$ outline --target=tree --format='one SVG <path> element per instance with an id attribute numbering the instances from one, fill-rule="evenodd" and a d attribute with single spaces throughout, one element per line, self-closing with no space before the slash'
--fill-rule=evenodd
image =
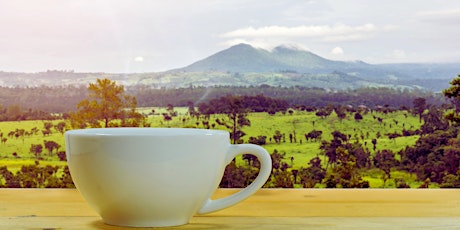
<path id="1" fill-rule="evenodd" d="M 6 166 L 0 167 L 0 178 L 4 180 L 5 184 L 2 184 L 0 179 L 0 187 L 15 188 L 75 188 L 67 165 L 63 169 L 60 177 L 57 176 L 57 172 L 61 170 L 59 166 L 52 166 L 48 165 L 44 166 L 40 166 L 39 161 L 35 161 L 35 164 L 31 165 L 23 165 L 20 170 L 15 173 L 15 174 L 8 170 Z"/>
<path id="2" fill-rule="evenodd" d="M 233 96 L 229 95 L 218 99 L 213 99 L 207 104 L 201 103 L 199 106 L 199 110 L 201 114 L 209 115 L 214 113 L 221 114 L 225 114 L 228 119 L 216 119 L 216 123 L 225 127 L 231 130 L 231 135 L 232 143 L 236 144 L 241 137 L 246 134 L 241 130 L 245 126 L 250 126 L 250 121 L 247 117 L 249 110 L 243 103 L 243 97 L 237 96 Z"/>
<path id="3" fill-rule="evenodd" d="M 281 141 L 283 134 L 281 134 L 281 131 L 277 130 L 276 130 L 274 135 L 273 136 L 273 140 L 274 138 L 275 142 L 279 144 L 280 142 L 281 144 Z"/>
<path id="4" fill-rule="evenodd" d="M 49 130 L 53 127 L 53 123 L 51 122 L 45 122 L 44 121 L 43 126 L 45 130 Z"/>
<path id="5" fill-rule="evenodd" d="M 223 177 L 220 183 L 219 187 L 224 188 L 242 188 L 246 187 L 253 182 L 255 178 L 256 178 L 258 173 L 258 169 L 254 167 L 250 166 L 239 166 L 233 161 L 229 163 L 225 169 Z"/>
<path id="6" fill-rule="evenodd" d="M 336 130 L 332 132 L 333 139 L 330 142 L 326 141 L 322 141 L 320 148 L 322 152 L 328 159 L 326 166 L 326 171 L 328 168 L 329 164 L 332 164 L 333 168 L 337 162 L 337 151 L 336 151 L 338 147 L 343 147 L 344 143 L 348 141 L 347 135 Z"/>
<path id="7" fill-rule="evenodd" d="M 31 144 L 30 151 L 32 153 L 36 156 L 37 160 L 38 159 L 43 150 L 43 146 L 40 144 Z"/>
<path id="8" fill-rule="evenodd" d="M 308 142 L 309 140 L 316 141 L 321 140 L 322 132 L 321 130 L 312 130 L 312 131 L 306 134 L 305 135 L 306 141 Z"/>
<path id="9" fill-rule="evenodd" d="M 355 121 L 359 122 L 359 121 L 363 119 L 363 118 L 360 112 L 356 112 L 354 116 Z"/>
<path id="10" fill-rule="evenodd" d="M 293 188 L 294 186 L 294 182 L 292 176 L 291 178 L 292 173 L 291 173 L 286 170 L 275 170 L 272 172 L 273 176 L 271 181 L 270 181 L 273 185 L 274 188 Z"/>
<path id="11" fill-rule="evenodd" d="M 449 124 L 445 117 L 443 116 L 443 112 L 434 106 L 430 106 L 428 112 L 422 116 L 425 123 L 421 126 L 421 130 L 423 134 L 433 133 L 434 131 L 439 130 L 446 130 L 449 126 Z"/>
<path id="12" fill-rule="evenodd" d="M 270 182 L 273 186 L 273 187 L 284 188 L 293 188 L 294 184 L 294 179 L 290 176 L 294 175 L 286 169 L 290 168 L 290 166 L 285 162 L 282 161 L 285 159 L 285 153 L 279 153 L 277 149 L 274 149 L 274 152 L 270 154 L 272 161 L 272 175 L 273 175 Z"/>
<path id="13" fill-rule="evenodd" d="M 54 150 L 58 151 L 61 146 L 56 142 L 54 141 L 50 141 L 44 140 L 44 146 L 48 151 L 49 156 L 53 155 L 52 154 L 53 149 Z"/>
<path id="14" fill-rule="evenodd" d="M 390 150 L 386 150 L 387 149 L 380 151 L 380 150 L 376 153 L 373 159 L 374 163 L 374 166 L 382 170 L 384 173 L 383 177 L 384 185 L 385 187 L 386 180 L 391 178 L 391 168 L 396 165 L 396 160 L 394 156 L 394 153 Z"/>
<path id="15" fill-rule="evenodd" d="M 455 111 L 449 112 L 451 113 L 446 114 L 446 118 L 451 121 L 454 122 L 458 123 L 460 122 L 460 118 L 458 114 L 460 110 L 460 73 L 459 75 L 450 82 L 449 82 L 451 86 L 448 88 L 442 91 L 444 96 L 450 99 L 455 108 Z"/>
<path id="16" fill-rule="evenodd" d="M 363 180 L 359 172 L 359 169 L 356 161 L 356 157 L 348 150 L 341 146 L 336 148 L 336 158 L 337 166 L 332 169 L 328 176 L 326 176 L 325 182 L 327 187 L 330 188 L 336 187 L 339 185 L 343 188 L 369 188 L 369 182 Z"/>
<path id="17" fill-rule="evenodd" d="M 419 118 L 420 123 L 422 119 L 422 115 L 425 110 L 427 105 L 426 104 L 426 99 L 421 97 L 420 97 L 413 99 L 414 113 L 418 114 Z"/>
<path id="18" fill-rule="evenodd" d="M 108 79 L 97 79 L 97 83 L 90 83 L 88 89 L 88 97 L 78 103 L 76 112 L 70 114 L 73 127 L 83 128 L 88 126 L 95 127 L 101 127 L 101 122 L 103 123 L 103 127 L 108 127 L 112 124 L 110 122 L 120 118 L 125 125 L 126 124 L 125 119 L 133 118 L 138 119 L 142 119 L 143 116 L 136 112 L 135 109 L 137 105 L 136 98 L 129 95 L 125 94 L 124 87 L 116 85 L 116 82 Z"/>
<path id="19" fill-rule="evenodd" d="M 272 168 L 273 170 L 280 169 L 282 166 L 282 160 L 284 159 L 285 155 L 285 153 L 279 153 L 277 149 L 274 149 L 274 152 L 271 154 L 270 154 L 272 161 Z"/>
<path id="20" fill-rule="evenodd" d="M 188 101 L 187 104 L 188 108 L 188 112 L 191 117 L 194 117 L 199 115 L 195 109 L 195 106 L 193 102 L 192 101 Z"/>
<path id="21" fill-rule="evenodd" d="M 319 157 L 313 157 L 308 164 L 309 166 L 306 168 L 301 167 L 298 173 L 300 177 L 300 181 L 303 187 L 306 188 L 314 188 L 317 183 L 321 183 L 321 181 L 325 178 L 326 174 L 326 169 L 322 168 L 321 161 Z"/>
<path id="22" fill-rule="evenodd" d="M 376 151 L 377 139 L 375 139 L 375 138 L 371 140 L 372 145 L 373 143 L 373 147 L 374 153 Z"/>
<path id="23" fill-rule="evenodd" d="M 452 174 L 449 174 L 443 177 L 443 181 L 440 185 L 441 188 L 460 188 L 460 170 L 459 170 L 456 175 Z"/>
<path id="24" fill-rule="evenodd" d="M 320 109 L 320 110 L 315 113 L 316 116 L 323 118 L 323 119 L 327 117 L 332 113 L 333 109 L 334 108 L 330 105 L 329 105 L 325 107 Z"/>
<path id="25" fill-rule="evenodd" d="M 7 117 L 9 117 L 9 120 L 21 120 L 22 110 L 20 106 L 16 104 L 9 106 L 6 112 Z"/>
<path id="26" fill-rule="evenodd" d="M 173 117 L 177 116 L 177 111 L 174 110 L 174 106 L 172 104 L 168 104 L 166 108 L 166 109 L 169 114 L 169 116 Z"/>
<path id="27" fill-rule="evenodd" d="M 343 107 L 335 107 L 334 110 L 336 114 L 340 121 L 341 121 L 346 118 L 346 109 Z"/>
<path id="28" fill-rule="evenodd" d="M 425 180 L 429 179 L 431 182 L 442 183 L 444 175 L 455 174 L 458 170 L 460 166 L 460 141 L 458 138 L 459 129 L 452 127 L 446 130 L 440 130 L 421 136 L 413 147 L 408 147 L 399 153 L 401 156 L 401 163 L 408 171 L 416 173 L 419 180 Z"/>
<path id="29" fill-rule="evenodd" d="M 62 121 L 58 123 L 55 127 L 56 131 L 57 130 L 62 134 L 64 134 L 66 125 L 66 122 Z"/>
<path id="30" fill-rule="evenodd" d="M 259 145 L 265 145 L 266 143 L 266 138 L 267 138 L 266 136 L 262 136 L 254 137 L 250 136 L 252 137 L 249 137 L 248 143 Z"/>
<path id="31" fill-rule="evenodd" d="M 370 153 L 364 149 L 362 145 L 360 143 L 356 142 L 354 143 L 345 145 L 345 146 L 356 159 L 356 165 L 358 168 L 362 168 L 369 167 L 370 165 Z"/>

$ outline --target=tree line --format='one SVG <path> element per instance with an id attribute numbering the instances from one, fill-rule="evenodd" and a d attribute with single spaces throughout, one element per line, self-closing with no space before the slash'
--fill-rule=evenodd
<path id="1" fill-rule="evenodd" d="M 46 165 L 47 166 L 40 165 L 39 161 L 35 161 L 35 164 L 31 165 L 23 165 L 19 171 L 15 173 L 9 171 L 6 166 L 0 166 L 0 178 L 3 177 L 4 182 L 0 181 L 0 188 L 75 188 L 75 186 L 70 175 L 69 169 L 67 165 L 63 167 Z M 60 169 L 63 172 L 59 173 Z"/>
<path id="2" fill-rule="evenodd" d="M 167 89 L 155 89 L 142 85 L 127 87 L 127 92 L 136 97 L 138 101 L 139 106 L 166 106 L 168 103 L 176 106 L 186 106 L 190 100 L 196 104 L 221 97 L 227 95 L 237 95 L 256 96 L 261 94 L 267 97 L 285 100 L 291 105 L 306 105 L 318 107 L 323 107 L 329 104 L 348 104 L 356 106 L 361 105 L 365 105 L 369 107 L 382 106 L 387 105 L 393 108 L 410 107 L 414 99 L 418 97 L 426 98 L 430 104 L 439 105 L 445 103 L 445 99 L 442 95 L 420 90 L 413 90 L 393 88 L 376 88 L 372 87 L 346 90 L 331 90 L 313 87 L 313 88 L 300 86 L 290 87 L 262 85 L 258 86 L 226 86 L 200 87 L 190 86 L 189 88 Z"/>
<path id="3" fill-rule="evenodd" d="M 23 111 L 34 110 L 43 111 L 49 113 L 65 113 L 74 110 L 77 103 L 87 97 L 87 86 L 83 85 L 71 85 L 69 86 L 56 86 L 48 87 L 50 86 L 28 87 L 0 87 L 0 104 L 4 108 L 8 108 L 11 106 L 17 106 Z"/>
<path id="4" fill-rule="evenodd" d="M 11 121 L 32 120 L 51 120 L 60 118 L 62 117 L 58 115 L 54 115 L 51 113 L 40 110 L 33 109 L 29 108 L 30 109 L 25 109 L 16 104 L 6 107 L 2 107 L 4 106 L 0 105 L 0 122 L 3 121 Z"/>
<path id="5" fill-rule="evenodd" d="M 226 95 L 241 95 L 252 96 L 263 95 L 270 98 L 285 100 L 290 105 L 306 105 L 318 107 L 323 107 L 329 104 L 337 104 L 364 105 L 371 107 L 388 105 L 393 108 L 410 107 L 414 98 L 423 97 L 431 104 L 439 105 L 446 102 L 442 95 L 426 91 L 418 90 L 383 88 L 363 88 L 350 90 L 334 91 L 321 88 L 313 88 L 298 86 L 290 87 L 262 85 L 258 86 L 217 86 L 209 87 L 191 86 L 187 88 L 176 88 L 172 89 L 162 88 L 154 88 L 144 85 L 125 86 L 126 93 L 136 98 L 138 107 L 165 107 L 169 104 L 179 107 L 188 106 L 189 102 L 197 104 L 219 98 Z M 88 96 L 87 85 L 69 85 L 64 86 L 14 87 L 0 87 L 0 108 L 7 109 L 13 106 L 19 107 L 22 115 L 29 110 L 63 114 L 76 110 L 76 105 Z M 7 120 L 20 119 L 18 120 L 32 119 L 32 115 L 11 117 L 7 116 Z"/>

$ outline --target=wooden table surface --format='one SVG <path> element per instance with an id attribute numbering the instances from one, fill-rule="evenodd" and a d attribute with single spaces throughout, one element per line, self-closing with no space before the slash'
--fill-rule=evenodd
<path id="1" fill-rule="evenodd" d="M 460 229 L 460 189 L 405 189 L 401 190 L 391 189 L 262 189 L 250 198 L 241 203 L 229 208 L 211 214 L 193 217 L 190 224 L 177 227 L 170 227 L 165 229 L 383 229 Z M 43 230 L 66 229 L 133 229 L 106 225 L 97 214 L 87 205 L 76 189 L 0 189 L 0 229 L 39 229 Z M 226 196 L 238 190 L 232 189 L 220 189 L 214 194 L 214 198 Z"/>

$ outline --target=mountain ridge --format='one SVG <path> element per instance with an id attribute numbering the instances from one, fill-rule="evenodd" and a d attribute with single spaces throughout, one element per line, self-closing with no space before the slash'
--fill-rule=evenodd
<path id="1" fill-rule="evenodd" d="M 281 45 L 274 48 L 271 51 L 253 47 L 250 45 L 242 43 L 218 52 L 208 57 L 179 69 L 185 71 L 210 71 L 212 70 L 238 72 L 276 72 L 290 70 L 300 72 L 307 72 L 305 71 L 315 72 L 314 70 L 327 68 L 327 67 L 351 64 L 362 65 L 362 63 L 367 64 L 363 62 L 351 62 L 335 61 L 324 58 L 309 51 L 288 47 Z"/>
<path id="2" fill-rule="evenodd" d="M 429 90 L 436 92 L 448 87 L 448 83 L 460 73 L 460 64 L 454 63 L 432 63 L 428 64 L 420 63 L 372 64 L 361 61 L 337 61 L 324 58 L 312 52 L 294 47 L 282 45 L 269 50 L 253 47 L 247 44 L 238 44 L 204 58 L 184 67 L 161 72 L 141 73 L 76 73 L 72 71 L 65 71 L 49 70 L 45 72 L 33 73 L 22 73 L 0 72 L 0 86 L 9 87 L 31 87 L 45 85 L 54 86 L 74 84 L 83 85 L 94 81 L 98 78 L 109 78 L 127 86 L 139 84 L 155 88 L 180 88 L 194 86 L 214 86 L 218 85 L 235 86 L 268 85 L 290 87 L 294 86 L 326 88 L 331 89 L 351 89 L 365 87 L 382 87 Z"/>
<path id="3" fill-rule="evenodd" d="M 210 71 L 233 72 L 243 73 L 252 72 L 292 72 L 308 74 L 325 74 L 337 71 L 368 79 L 389 78 L 393 79 L 398 77 L 407 80 L 407 78 L 430 78 L 435 77 L 438 72 L 448 75 L 460 73 L 460 64 L 440 63 L 406 63 L 384 64 L 370 64 L 360 60 L 356 61 L 337 61 L 324 58 L 310 51 L 290 47 L 282 45 L 275 47 L 271 51 L 253 47 L 247 44 L 242 43 L 216 53 L 182 68 L 176 69 L 180 71 L 193 72 L 205 72 Z"/>

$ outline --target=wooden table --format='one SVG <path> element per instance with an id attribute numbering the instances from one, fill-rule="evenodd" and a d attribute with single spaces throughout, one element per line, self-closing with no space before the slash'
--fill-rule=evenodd
<path id="1" fill-rule="evenodd" d="M 188 225 L 167 228 L 170 229 L 375 229 L 460 229 L 460 189 L 405 190 L 383 189 L 263 189 L 247 200 L 230 208 L 210 214 L 201 216 L 195 216 Z M 66 229 L 132 229 L 107 225 L 103 223 L 99 216 L 91 209 L 76 190 L 72 189 L 0 189 L 0 229 L 39 229 L 43 230 Z M 233 189 L 221 189 L 215 192 L 215 198 L 225 196 L 238 191 Z"/>

